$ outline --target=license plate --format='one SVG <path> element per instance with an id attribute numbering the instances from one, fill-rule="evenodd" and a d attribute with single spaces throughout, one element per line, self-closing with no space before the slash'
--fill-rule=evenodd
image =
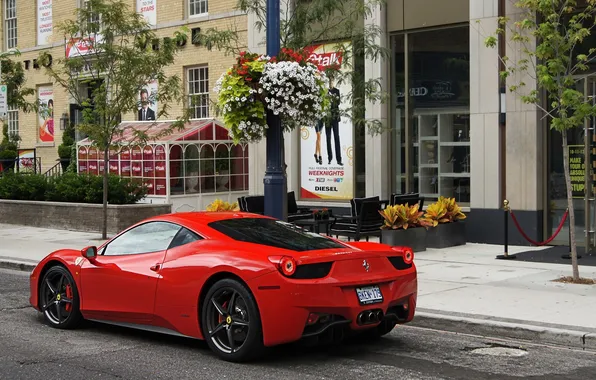
<path id="1" fill-rule="evenodd" d="M 356 288 L 356 292 L 358 296 L 359 302 L 364 305 L 378 303 L 383 302 L 383 296 L 379 287 L 377 286 L 369 286 L 371 287 Z"/>

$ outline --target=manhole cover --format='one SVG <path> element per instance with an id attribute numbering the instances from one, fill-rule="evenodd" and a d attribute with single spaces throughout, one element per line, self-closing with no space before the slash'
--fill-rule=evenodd
<path id="1" fill-rule="evenodd" d="M 507 357 L 519 357 L 527 355 L 527 351 L 522 350 L 513 348 L 505 347 L 489 347 L 487 348 L 478 348 L 471 351 L 472 353 L 480 355 L 494 356 Z"/>

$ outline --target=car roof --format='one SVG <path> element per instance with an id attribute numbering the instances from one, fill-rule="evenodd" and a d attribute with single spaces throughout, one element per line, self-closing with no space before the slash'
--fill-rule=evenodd
<path id="1" fill-rule="evenodd" d="M 201 225 L 203 226 L 211 222 L 229 219 L 244 218 L 250 217 L 251 218 L 270 218 L 263 215 L 245 212 L 236 212 L 232 211 L 228 212 L 219 212 L 197 211 L 195 212 L 183 212 L 160 215 L 146 219 L 146 221 L 168 221 L 188 225 Z"/>

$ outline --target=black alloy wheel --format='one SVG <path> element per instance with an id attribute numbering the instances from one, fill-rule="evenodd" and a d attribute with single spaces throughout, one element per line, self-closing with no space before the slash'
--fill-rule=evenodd
<path id="1" fill-rule="evenodd" d="M 254 359 L 262 354 L 264 349 L 260 316 L 254 297 L 246 287 L 234 279 L 225 279 L 219 281 L 210 288 L 203 302 L 201 321 L 203 335 L 210 348 L 224 360 L 238 362 Z"/>
<path id="2" fill-rule="evenodd" d="M 39 288 L 40 307 L 46 321 L 53 327 L 65 329 L 75 328 L 81 322 L 82 318 L 79 307 L 79 296 L 75 281 L 69 271 L 62 266 L 57 265 L 50 268 L 45 274 L 41 280 Z"/>

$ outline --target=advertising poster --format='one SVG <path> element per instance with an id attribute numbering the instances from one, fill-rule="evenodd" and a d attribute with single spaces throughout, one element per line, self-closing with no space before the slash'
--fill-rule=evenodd
<path id="1" fill-rule="evenodd" d="M 164 146 L 159 145 L 155 147 L 155 194 L 158 195 L 166 195 L 166 179 L 166 160 L 165 162 L 166 157 L 165 150 Z"/>
<path id="2" fill-rule="evenodd" d="M 572 189 L 572 196 L 575 198 L 585 198 L 585 172 L 586 168 L 585 166 L 584 145 L 568 145 L 569 155 L 569 165 Z"/>
<path id="3" fill-rule="evenodd" d="M 78 157 L 77 161 L 78 165 L 78 172 L 81 173 L 88 173 L 88 157 L 87 148 L 83 146 L 80 146 L 78 150 Z"/>
<path id="4" fill-rule="evenodd" d="M 301 199 L 342 200 L 348 200 L 353 198 L 354 179 L 353 140 L 354 133 L 351 119 L 344 117 L 335 117 L 322 121 L 315 127 L 302 127 L 300 132 L 301 136 L 300 145 L 301 166 L 300 173 Z M 310 61 L 324 68 L 335 65 L 339 65 L 343 68 L 343 59 L 341 51 L 337 51 L 337 43 L 313 46 L 309 48 L 310 54 Z M 346 97 L 351 91 L 351 84 L 346 82 L 339 84 L 333 77 L 330 83 L 330 92 L 338 101 L 332 101 L 332 113 L 334 109 L 345 110 L 348 106 Z M 349 48 L 351 44 L 345 43 L 345 49 Z"/>
<path id="5" fill-rule="evenodd" d="M 95 45 L 103 43 L 103 36 L 99 35 L 95 36 L 70 38 L 66 44 L 65 54 L 66 58 L 70 58 L 83 56 L 91 54 L 96 52 Z"/>
<path id="6" fill-rule="evenodd" d="M 121 154 L 120 159 L 121 172 L 121 176 L 128 177 L 132 176 L 131 175 L 131 154 L 129 149 L 124 149 Z"/>
<path id="7" fill-rule="evenodd" d="M 53 0 L 37 0 L 37 45 L 45 45 L 50 44 L 50 40 L 52 35 L 53 27 L 53 21 L 52 17 L 53 9 Z"/>
<path id="8" fill-rule="evenodd" d="M 157 80 L 155 80 L 150 82 L 141 90 L 137 100 L 139 105 L 138 108 L 137 120 L 140 121 L 156 121 L 156 114 L 158 111 L 158 106 L 156 98 L 157 96 L 158 84 Z"/>
<path id="9" fill-rule="evenodd" d="M 39 131 L 39 141 L 43 143 L 50 143 L 54 142 L 54 119 L 53 88 L 50 86 L 38 88 L 38 98 L 40 102 L 40 109 L 38 113 Z"/>
<path id="10" fill-rule="evenodd" d="M 156 4 L 157 0 L 137 0 L 136 2 L 137 8 L 137 12 L 140 13 L 151 26 L 155 26 L 157 23 Z"/>
<path id="11" fill-rule="evenodd" d="M 20 172 L 34 172 L 36 168 L 36 154 L 35 149 L 18 149 L 18 164 Z"/>
<path id="12" fill-rule="evenodd" d="M 148 178 L 154 177 L 154 157 L 153 150 L 151 146 L 146 146 L 143 150 L 143 162 L 144 170 L 143 177 L 150 177 Z"/>

